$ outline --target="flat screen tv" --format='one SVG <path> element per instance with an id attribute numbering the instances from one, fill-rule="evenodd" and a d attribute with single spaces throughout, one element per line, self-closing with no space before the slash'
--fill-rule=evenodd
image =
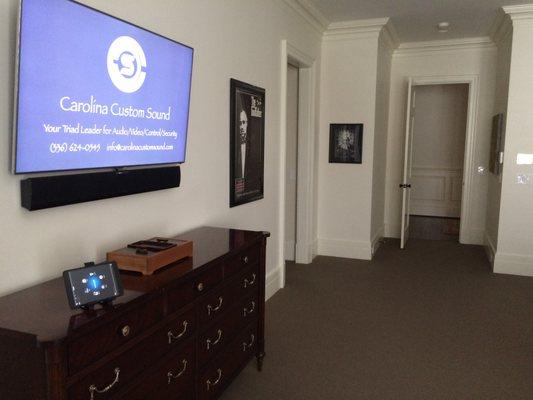
<path id="1" fill-rule="evenodd" d="M 15 91 L 15 110 L 12 170 L 16 174 L 43 172 L 181 163 L 185 161 L 193 56 L 193 48 L 70 0 L 21 0 L 17 52 L 17 81 Z"/>

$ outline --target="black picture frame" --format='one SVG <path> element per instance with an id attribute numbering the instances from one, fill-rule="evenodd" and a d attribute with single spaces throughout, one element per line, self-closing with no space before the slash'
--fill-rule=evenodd
<path id="1" fill-rule="evenodd" d="M 330 129 L 329 152 L 329 163 L 339 163 L 362 164 L 363 127 L 363 123 L 330 123 Z"/>
<path id="2" fill-rule="evenodd" d="M 233 207 L 258 200 L 264 198 L 264 141 L 265 119 L 265 89 L 231 78 L 230 83 L 230 194 L 230 207 Z"/>

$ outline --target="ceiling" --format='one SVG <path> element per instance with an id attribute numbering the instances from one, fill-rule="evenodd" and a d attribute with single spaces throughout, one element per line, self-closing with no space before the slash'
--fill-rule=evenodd
<path id="1" fill-rule="evenodd" d="M 311 0 L 316 8 L 331 22 L 390 17 L 392 22 L 398 33 L 400 42 L 407 42 L 454 39 L 488 36 L 492 25 L 496 18 L 498 9 L 504 5 L 533 4 L 533 0 Z M 438 33 L 437 24 L 444 21 L 450 22 L 450 30 L 446 33 Z"/>

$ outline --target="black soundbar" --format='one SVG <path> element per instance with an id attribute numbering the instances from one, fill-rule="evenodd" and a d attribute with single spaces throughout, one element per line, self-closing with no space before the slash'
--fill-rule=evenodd
<path id="1" fill-rule="evenodd" d="M 180 183 L 180 166 L 175 166 L 167 167 L 92 173 L 30 178 L 25 179 L 21 181 L 21 200 L 22 206 L 30 211 L 66 205 L 109 198 L 165 189 L 179 187 Z"/>

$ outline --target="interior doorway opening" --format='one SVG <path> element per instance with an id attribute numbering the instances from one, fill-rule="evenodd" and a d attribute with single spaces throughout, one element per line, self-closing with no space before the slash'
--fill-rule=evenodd
<path id="1" fill-rule="evenodd" d="M 410 224 L 409 238 L 459 241 L 461 225 L 461 202 L 463 193 L 465 149 L 468 114 L 469 86 L 466 82 L 455 84 L 436 84 L 418 85 L 413 88 L 414 111 L 412 140 L 411 193 L 409 212 Z"/>
<path id="2" fill-rule="evenodd" d="M 291 63 L 287 63 L 287 87 L 286 140 L 285 181 L 285 247 L 284 251 L 285 261 L 295 261 L 296 255 L 297 221 L 297 188 L 298 184 L 297 180 L 298 174 L 298 120 L 299 78 L 299 68 Z"/>
<path id="3" fill-rule="evenodd" d="M 285 287 L 285 278 L 286 260 L 285 253 L 286 241 L 285 237 L 286 221 L 286 194 L 287 169 L 286 165 L 287 141 L 287 86 L 288 64 L 294 66 L 298 69 L 297 112 L 297 157 L 296 177 L 295 246 L 294 263 L 307 264 L 311 262 L 314 254 L 316 232 L 314 228 L 315 193 L 315 160 L 315 111 L 316 103 L 315 99 L 316 77 L 315 60 L 285 40 L 281 41 L 281 77 L 280 106 L 279 191 L 279 233 L 278 242 L 280 250 L 279 255 L 279 270 L 272 273 L 271 283 L 277 277 L 279 278 L 279 287 Z"/>

